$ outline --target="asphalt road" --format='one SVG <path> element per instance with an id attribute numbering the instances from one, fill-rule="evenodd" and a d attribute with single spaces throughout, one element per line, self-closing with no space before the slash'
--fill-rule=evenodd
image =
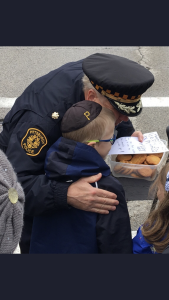
<path id="1" fill-rule="evenodd" d="M 168 97 L 169 93 L 169 87 L 168 83 L 169 73 L 169 47 L 0 47 L 0 97 L 18 97 L 23 91 L 33 80 L 66 63 L 71 61 L 75 61 L 86 57 L 91 54 L 98 52 L 108 53 L 122 56 L 137 62 L 150 70 L 155 75 L 155 82 L 151 88 L 144 94 L 144 97 Z"/>

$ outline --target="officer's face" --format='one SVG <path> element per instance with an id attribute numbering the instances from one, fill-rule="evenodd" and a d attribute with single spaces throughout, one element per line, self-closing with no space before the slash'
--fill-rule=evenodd
<path id="1" fill-rule="evenodd" d="M 102 105 L 102 106 L 107 108 L 111 110 L 114 114 L 116 119 L 115 126 L 117 126 L 120 122 L 124 121 L 126 122 L 128 121 L 128 117 L 122 114 L 115 109 L 106 98 L 103 103 L 99 102 L 98 103 Z M 98 97 L 97 99 L 99 100 Z"/>

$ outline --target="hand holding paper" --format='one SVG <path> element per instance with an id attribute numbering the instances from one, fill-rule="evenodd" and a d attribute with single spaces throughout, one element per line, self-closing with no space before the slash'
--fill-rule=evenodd
<path id="1" fill-rule="evenodd" d="M 161 140 L 158 135 L 157 132 L 153 132 L 149 133 L 143 134 L 144 138 L 143 142 L 139 142 L 137 137 L 124 137 L 117 139 L 113 145 L 112 145 L 111 149 L 108 154 L 108 155 L 115 154 L 142 154 L 147 153 L 145 154 L 152 153 L 160 153 L 169 151 L 168 149 Z"/>

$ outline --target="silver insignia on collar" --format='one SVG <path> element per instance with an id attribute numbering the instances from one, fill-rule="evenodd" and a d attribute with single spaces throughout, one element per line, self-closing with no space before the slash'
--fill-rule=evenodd
<path id="1" fill-rule="evenodd" d="M 54 119 L 58 119 L 59 117 L 59 113 L 57 112 L 53 112 L 52 115 L 53 120 Z"/>

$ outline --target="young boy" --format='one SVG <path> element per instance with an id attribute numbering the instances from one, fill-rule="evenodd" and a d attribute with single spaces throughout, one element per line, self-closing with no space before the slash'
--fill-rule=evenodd
<path id="1" fill-rule="evenodd" d="M 85 100 L 75 104 L 67 111 L 62 120 L 61 126 L 62 136 L 51 147 L 48 151 L 45 162 L 45 170 L 47 178 L 63 181 L 77 181 L 80 177 L 91 176 L 102 172 L 102 178 L 94 186 L 107 190 L 116 194 L 119 202 L 115 211 L 111 211 L 106 215 L 84 211 L 71 207 L 67 210 L 60 210 L 40 216 L 34 218 L 31 241 L 30 253 L 132 253 L 132 244 L 130 222 L 123 188 L 119 182 L 111 176 L 110 169 L 104 160 L 110 149 L 113 142 L 113 138 L 115 123 L 115 118 L 112 111 L 95 102 Z M 105 206 L 110 209 L 105 199 Z"/>

